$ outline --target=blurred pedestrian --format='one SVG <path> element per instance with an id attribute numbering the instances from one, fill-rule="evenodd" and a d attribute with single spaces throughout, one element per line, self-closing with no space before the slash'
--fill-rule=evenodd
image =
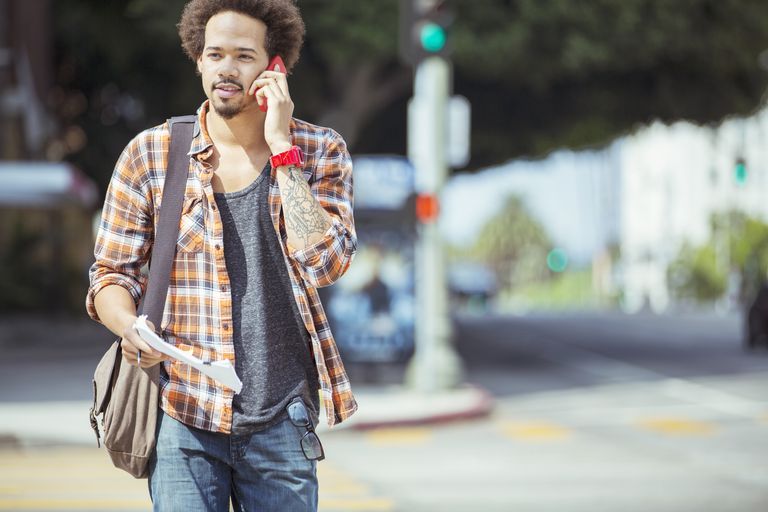
<path id="1" fill-rule="evenodd" d="M 184 50 L 195 63 L 208 99 L 199 107 L 190 154 L 190 162 L 175 259 L 161 333 L 167 341 L 207 361 L 230 359 L 244 384 L 238 395 L 187 365 L 167 359 L 147 345 L 132 328 L 147 279 L 140 273 L 150 254 L 162 193 L 169 141 L 168 123 L 143 131 L 128 144 L 119 159 L 110 182 L 99 227 L 87 303 L 88 314 L 122 338 L 124 361 L 145 368 L 162 363 L 157 445 L 150 464 L 149 488 L 155 510 L 229 510 L 230 499 L 236 510 L 293 511 L 317 510 L 316 462 L 325 456 L 315 430 L 322 400 L 330 426 L 345 420 L 358 409 L 316 289 L 341 278 L 352 261 L 357 245 L 353 220 L 351 161 L 344 140 L 337 132 L 295 118 L 286 74 L 297 62 L 304 35 L 304 23 L 293 0 L 194 0 L 186 4 L 178 26 Z"/>

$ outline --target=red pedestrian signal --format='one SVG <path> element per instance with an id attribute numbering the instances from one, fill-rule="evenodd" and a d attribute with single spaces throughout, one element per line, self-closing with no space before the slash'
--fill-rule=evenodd
<path id="1" fill-rule="evenodd" d="M 422 223 L 430 223 L 436 221 L 439 215 L 439 203 L 436 196 L 429 194 L 419 194 L 416 198 L 416 218 Z"/>

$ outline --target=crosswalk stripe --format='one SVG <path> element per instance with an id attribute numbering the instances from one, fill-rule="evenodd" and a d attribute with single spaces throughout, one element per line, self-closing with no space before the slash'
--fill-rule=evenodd
<path id="1" fill-rule="evenodd" d="M 318 465 L 319 496 L 318 509 L 323 512 L 346 511 L 350 510 L 359 511 L 388 511 L 394 509 L 394 501 L 388 498 L 373 496 L 369 487 L 363 484 L 347 473 L 339 469 L 328 461 L 324 461 Z"/>
<path id="2" fill-rule="evenodd" d="M 138 510 L 145 511 L 151 508 L 148 498 L 144 500 L 97 500 L 75 499 L 0 499 L 0 510 L 18 511 L 29 510 L 75 510 L 79 511 L 118 510 Z"/>
<path id="3" fill-rule="evenodd" d="M 539 421 L 522 422 L 520 421 L 506 421 L 501 424 L 502 433 L 507 437 L 515 439 L 537 441 L 554 441 L 567 439 L 571 434 L 569 429 L 552 423 Z"/>
<path id="4" fill-rule="evenodd" d="M 105 453 L 89 448 L 72 447 L 43 451 L 0 451 L 0 511 L 114 511 L 145 511 L 151 509 L 146 480 L 135 480 L 112 466 Z M 386 496 L 377 496 L 368 486 L 328 462 L 318 463 L 319 497 L 319 511 L 324 512 L 363 511 L 375 512 L 394 510 L 395 502 Z"/>
<path id="5" fill-rule="evenodd" d="M 331 482 L 329 483 L 323 483 L 322 489 L 327 494 L 349 494 L 360 495 L 369 493 L 369 488 L 361 484 L 353 483 L 344 483 L 340 484 Z"/>
<path id="6" fill-rule="evenodd" d="M 381 428 L 370 431 L 366 435 L 367 440 L 373 444 L 382 445 L 405 445 L 422 444 L 426 442 L 430 439 L 432 434 L 430 430 L 426 428 Z"/>
<path id="7" fill-rule="evenodd" d="M 711 423 L 683 418 L 651 418 L 640 421 L 639 424 L 642 428 L 663 433 L 663 434 L 684 436 L 689 435 L 705 435 L 713 433 L 716 428 Z"/>
<path id="8" fill-rule="evenodd" d="M 345 510 L 368 511 L 389 511 L 394 509 L 394 503 L 392 500 L 384 498 L 376 498 L 355 500 L 345 499 L 325 499 L 321 498 L 319 501 L 319 510 Z"/>

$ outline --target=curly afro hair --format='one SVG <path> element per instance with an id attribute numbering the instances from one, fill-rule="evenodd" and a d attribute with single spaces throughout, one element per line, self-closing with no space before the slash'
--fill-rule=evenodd
<path id="1" fill-rule="evenodd" d="M 178 27 L 183 49 L 193 62 L 196 62 L 203 52 L 205 39 L 205 29 L 209 19 L 220 12 L 231 11 L 244 14 L 262 21 L 267 26 L 267 32 L 265 45 L 269 56 L 281 55 L 289 72 L 298 61 L 305 34 L 305 26 L 298 9 L 293 0 L 191 0 L 184 8 Z"/>

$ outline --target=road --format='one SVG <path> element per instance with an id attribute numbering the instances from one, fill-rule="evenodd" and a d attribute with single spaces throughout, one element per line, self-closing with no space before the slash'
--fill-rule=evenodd
<path id="1" fill-rule="evenodd" d="M 499 403 L 493 416 L 486 420 L 447 426 L 370 433 L 340 434 L 329 440 L 335 461 L 365 481 L 373 483 L 378 494 L 396 499 L 393 510 L 490 511 L 670 511 L 744 512 L 768 510 L 768 354 L 746 354 L 740 349 L 738 319 L 700 316 L 662 317 L 604 314 L 510 318 L 460 318 L 457 324 L 458 349 L 467 365 L 467 379 L 492 391 Z"/>
<path id="2" fill-rule="evenodd" d="M 482 420 L 415 428 L 325 432 L 323 440 L 329 459 L 320 464 L 321 510 L 454 511 L 565 511 L 754 512 L 768 510 L 768 353 L 745 354 L 741 349 L 737 318 L 708 316 L 666 317 L 591 314 L 587 315 L 504 317 L 460 317 L 456 322 L 457 347 L 466 364 L 467 380 L 491 390 L 498 403 L 493 415 Z M 102 454 L 89 447 L 57 446 L 50 450 L 8 448 L 0 452 L 0 510 L 96 510 L 147 510 L 144 485 L 107 469 Z M 63 400 L 80 398 L 70 386 L 81 373 L 71 359 L 45 361 L 52 350 L 32 347 L 10 349 L 0 368 L 0 401 L 34 399 L 42 390 Z M 30 377 L 34 359 L 48 378 Z M 81 361 L 90 349 L 73 348 L 69 354 Z M 95 474 L 100 480 L 99 492 L 87 491 Z M 54 389 L 53 378 L 68 384 Z M 29 384 L 23 391 L 18 388 L 19 379 Z"/>

